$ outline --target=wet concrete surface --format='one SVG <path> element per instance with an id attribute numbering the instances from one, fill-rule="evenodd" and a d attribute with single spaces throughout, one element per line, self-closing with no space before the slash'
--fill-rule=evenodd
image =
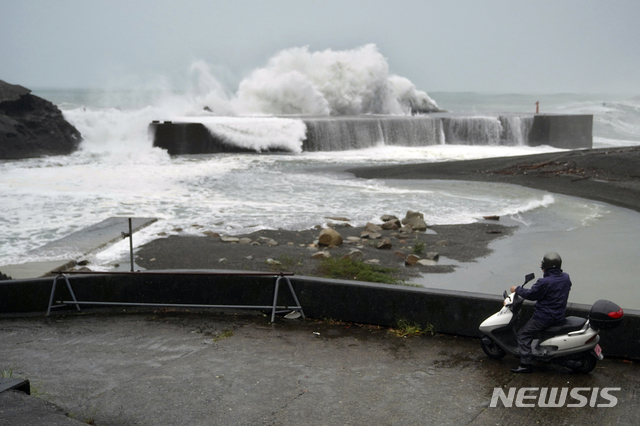
<path id="1" fill-rule="evenodd" d="M 497 361 L 485 357 L 478 340 L 437 334 L 402 338 L 381 327 L 323 321 L 278 319 L 271 325 L 263 314 L 220 314 L 199 312 L 116 309 L 48 317 L 13 317 L 0 319 L 0 371 L 11 371 L 13 376 L 30 379 L 32 396 L 0 393 L 0 425 L 63 424 L 53 404 L 80 422 L 102 425 L 410 425 L 437 424 L 464 425 L 549 424 L 635 425 L 640 414 L 638 400 L 640 365 L 618 359 L 604 359 L 590 375 L 576 375 L 553 365 L 538 365 L 534 375 L 514 375 L 508 370 L 519 361 L 510 357 Z M 611 393 L 618 401 L 614 407 L 551 408 L 489 407 L 495 387 L 522 389 L 528 387 L 621 388 Z M 34 405 L 47 405 L 52 422 L 43 421 Z M 607 403 L 601 397 L 596 403 Z"/>
<path id="2" fill-rule="evenodd" d="M 26 254 L 26 259 L 50 258 L 58 260 L 33 261 L 20 264 L 0 265 L 0 272 L 14 279 L 25 279 L 36 278 L 51 275 L 52 271 L 66 270 L 76 265 L 76 261 L 81 257 L 100 250 L 113 243 L 122 239 L 122 233 L 129 233 L 128 218 L 120 217 L 112 217 L 53 241 Z M 134 233 L 156 222 L 157 218 L 131 218 L 131 232 Z"/>

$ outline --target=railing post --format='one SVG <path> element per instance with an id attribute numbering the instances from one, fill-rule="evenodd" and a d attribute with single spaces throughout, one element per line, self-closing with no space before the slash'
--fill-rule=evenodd
<path id="1" fill-rule="evenodd" d="M 55 275 L 53 282 L 50 296 L 49 301 L 48 307 L 47 309 L 46 316 L 47 318 L 50 314 L 51 309 L 55 292 L 57 281 L 59 275 L 57 275 L 56 277 Z"/>
<path id="2" fill-rule="evenodd" d="M 62 273 L 63 272 L 58 272 L 58 275 L 55 276 L 53 281 L 52 288 L 49 300 L 48 309 L 47 307 L 46 317 L 48 317 L 53 306 L 53 301 L 57 285 L 57 281 L 59 277 L 64 277 L 66 284 L 72 298 L 75 303 L 76 307 L 79 312 L 81 311 L 80 306 L 72 288 L 67 276 Z M 64 306 L 63 304 L 58 306 Z"/>

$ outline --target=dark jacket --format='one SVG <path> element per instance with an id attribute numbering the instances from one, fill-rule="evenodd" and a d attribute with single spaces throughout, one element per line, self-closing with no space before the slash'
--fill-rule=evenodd
<path id="1" fill-rule="evenodd" d="M 516 293 L 526 299 L 536 301 L 534 308 L 533 319 L 546 323 L 550 325 L 559 321 L 565 318 L 565 312 L 569 293 L 572 285 L 569 275 L 565 273 L 560 269 L 549 269 L 544 272 L 544 277 L 539 279 L 530 289 L 519 287 L 516 288 Z"/>

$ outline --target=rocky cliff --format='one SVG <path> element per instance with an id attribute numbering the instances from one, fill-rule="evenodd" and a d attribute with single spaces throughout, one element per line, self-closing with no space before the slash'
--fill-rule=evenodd
<path id="1" fill-rule="evenodd" d="M 18 85 L 10 84 L 0 80 L 0 159 L 15 159 L 35 157 L 50 155 L 63 155 L 72 153 L 77 149 L 82 137 L 78 130 L 65 120 L 60 110 L 50 102 L 37 96 L 31 94 L 31 90 Z"/>

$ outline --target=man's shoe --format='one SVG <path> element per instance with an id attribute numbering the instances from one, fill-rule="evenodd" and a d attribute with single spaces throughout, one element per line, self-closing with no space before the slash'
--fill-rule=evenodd
<path id="1" fill-rule="evenodd" d="M 511 372 L 516 373 L 532 373 L 532 365 L 530 364 L 522 364 L 516 368 L 511 368 Z"/>

